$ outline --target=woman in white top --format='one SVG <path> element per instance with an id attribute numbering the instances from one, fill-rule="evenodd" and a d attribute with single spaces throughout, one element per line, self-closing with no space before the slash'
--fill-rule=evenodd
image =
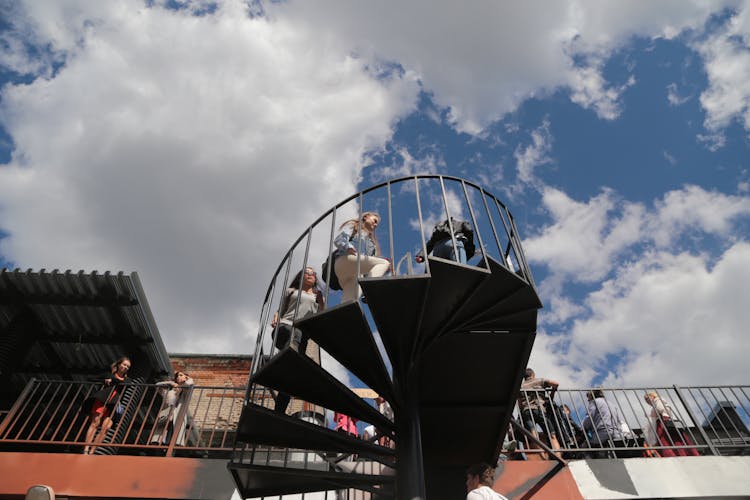
<path id="1" fill-rule="evenodd" d="M 295 276 L 286 290 L 279 309 L 274 315 L 271 325 L 275 329 L 274 336 L 274 344 L 278 349 L 282 349 L 289 345 L 293 349 L 305 354 L 307 345 L 307 339 L 303 337 L 302 332 L 294 326 L 295 322 L 323 310 L 325 306 L 323 295 L 318 285 L 316 272 L 310 267 L 306 267 Z M 291 398 L 287 393 L 278 392 L 275 399 L 275 412 L 285 413 Z"/>
<path id="2" fill-rule="evenodd" d="M 485 463 L 480 463 L 470 466 L 466 473 L 466 479 L 467 495 L 466 500 L 506 500 L 508 499 L 491 488 L 494 478 L 494 469 L 489 465 Z"/>

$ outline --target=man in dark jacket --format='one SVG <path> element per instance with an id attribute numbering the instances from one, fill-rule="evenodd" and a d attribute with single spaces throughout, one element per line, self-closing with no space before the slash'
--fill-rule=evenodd
<path id="1" fill-rule="evenodd" d="M 426 248 L 428 255 L 431 251 L 434 256 L 466 264 L 468 259 L 471 259 L 475 253 L 475 247 L 473 237 L 473 230 L 469 222 L 455 219 L 451 216 L 450 225 L 447 219 L 435 226 L 430 239 L 426 244 Z M 419 263 L 424 262 L 424 256 L 422 250 L 416 255 L 415 260 Z M 455 252 L 451 235 L 455 236 Z"/>

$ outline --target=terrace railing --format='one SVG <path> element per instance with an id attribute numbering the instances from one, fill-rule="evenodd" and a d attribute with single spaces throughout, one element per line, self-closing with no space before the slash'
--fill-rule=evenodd
<path id="1" fill-rule="evenodd" d="M 666 387 L 567 390 L 549 391 L 521 391 L 519 398 L 527 408 L 537 397 L 543 402 L 541 413 L 529 412 L 522 415 L 517 404 L 513 416 L 516 423 L 511 425 L 503 445 L 505 457 L 519 459 L 543 456 L 548 453 L 518 428 L 524 419 L 533 423 L 537 434 L 560 457 L 565 459 L 588 458 L 625 458 L 638 456 L 665 457 L 684 455 L 745 455 L 750 453 L 750 386 L 703 386 L 689 387 L 672 386 Z M 600 390 L 614 418 L 601 434 L 601 439 L 596 438 L 591 424 L 602 420 L 597 417 L 595 407 L 589 403 L 589 393 Z M 666 423 L 646 400 L 646 394 L 656 394 L 669 412 L 674 425 Z M 549 440 L 553 434 L 557 440 Z"/>
<path id="2" fill-rule="evenodd" d="M 245 394 L 245 387 L 192 386 L 183 389 L 182 404 L 177 407 L 166 407 L 163 399 L 164 387 L 153 384 L 128 383 L 113 404 L 116 410 L 112 425 L 94 454 L 131 454 L 226 457 L 230 456 Z M 88 416 L 82 410 L 83 401 L 102 387 L 101 383 L 54 380 L 31 380 L 13 406 L 0 421 L 0 450 L 60 452 L 80 453 L 86 445 L 94 445 L 85 441 L 86 431 L 89 425 Z"/>

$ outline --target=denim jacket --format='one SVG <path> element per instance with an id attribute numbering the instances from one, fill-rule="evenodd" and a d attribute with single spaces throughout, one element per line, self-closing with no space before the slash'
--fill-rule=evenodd
<path id="1" fill-rule="evenodd" d="M 353 249 L 356 251 L 361 252 L 365 255 L 374 256 L 376 255 L 376 248 L 375 243 L 369 234 L 359 233 L 353 235 L 353 229 L 348 229 L 343 231 L 335 238 L 334 243 L 336 250 L 334 253 L 335 257 L 347 254 L 348 249 Z"/>

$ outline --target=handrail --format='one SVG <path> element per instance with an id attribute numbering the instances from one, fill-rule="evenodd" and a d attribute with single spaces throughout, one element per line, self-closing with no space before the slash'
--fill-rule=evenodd
<path id="1" fill-rule="evenodd" d="M 171 387 L 141 383 L 128 383 L 120 391 L 113 407 L 121 407 L 121 417 L 113 416 L 113 425 L 98 445 L 97 454 L 136 453 L 150 450 L 150 454 L 191 456 L 196 453 L 230 455 L 245 396 L 245 387 L 199 386 L 185 386 L 177 407 L 167 407 L 163 396 Z M 86 442 L 85 435 L 89 424 L 88 417 L 81 409 L 82 402 L 102 387 L 101 382 L 87 382 L 31 379 L 0 424 L 0 449 L 27 450 L 37 449 L 54 452 L 76 451 L 87 445 L 95 447 L 95 442 Z"/>
<path id="2" fill-rule="evenodd" d="M 253 367 L 253 374 L 261 368 L 267 355 L 272 356 L 281 347 L 268 341 L 269 336 L 275 337 L 278 325 L 269 330 L 268 320 L 274 312 L 280 313 L 285 292 L 293 276 L 307 267 L 318 267 L 312 255 L 321 254 L 321 261 L 329 257 L 336 249 L 333 242 L 339 231 L 337 220 L 341 212 L 351 210 L 358 218 L 357 229 L 365 211 L 379 208 L 384 211 L 382 223 L 389 226 L 379 233 L 388 238 L 388 245 L 381 248 L 390 258 L 392 275 L 398 276 L 402 270 L 394 261 L 397 255 L 419 251 L 416 255 L 427 256 L 425 232 L 437 222 L 447 219 L 449 228 L 453 227 L 453 218 L 465 218 L 474 232 L 478 259 L 468 264 L 488 268 L 490 256 L 536 288 L 522 248 L 512 215 L 501 201 L 475 183 L 457 177 L 432 174 L 421 174 L 385 181 L 358 192 L 337 203 L 313 221 L 292 244 L 282 257 L 270 280 L 262 305 L 255 354 L 258 361 Z M 423 265 L 408 266 L 407 273 L 430 273 L 429 260 L 425 259 Z M 324 292 L 326 307 L 331 308 L 338 296 L 326 285 Z M 330 261 L 325 276 L 319 276 L 327 285 L 336 267 Z M 458 243 L 455 233 L 451 228 L 450 241 L 454 256 L 458 254 Z M 360 276 L 362 262 L 361 251 L 357 251 L 356 275 Z M 484 207 L 484 211 L 476 211 L 472 199 L 479 200 L 479 205 Z M 293 311 L 295 319 L 299 311 L 299 294 Z M 357 247 L 362 250 L 363 241 L 358 238 Z M 494 242 L 496 246 L 488 246 L 488 242 Z M 515 266 L 511 264 L 511 251 Z M 325 227 L 324 234 L 318 230 Z"/>
<path id="3" fill-rule="evenodd" d="M 578 389 L 550 391 L 520 391 L 518 400 L 528 411 L 521 412 L 517 402 L 508 434 L 508 442 L 519 441 L 524 449 L 513 454 L 540 453 L 544 451 L 514 431 L 514 426 L 526 423 L 527 429 L 533 425 L 535 432 L 546 440 L 553 452 L 561 453 L 563 458 L 585 458 L 651 456 L 656 452 L 662 456 L 746 454 L 750 448 L 750 386 L 682 386 Z M 589 402 L 587 395 L 592 391 L 602 391 L 606 407 L 616 416 L 608 423 L 605 418 L 597 417 L 598 407 Z M 652 407 L 643 397 L 654 392 L 667 410 L 668 417 L 652 411 Z M 570 410 L 568 415 L 561 411 L 564 405 Z M 532 407 L 542 408 L 536 413 Z"/>

